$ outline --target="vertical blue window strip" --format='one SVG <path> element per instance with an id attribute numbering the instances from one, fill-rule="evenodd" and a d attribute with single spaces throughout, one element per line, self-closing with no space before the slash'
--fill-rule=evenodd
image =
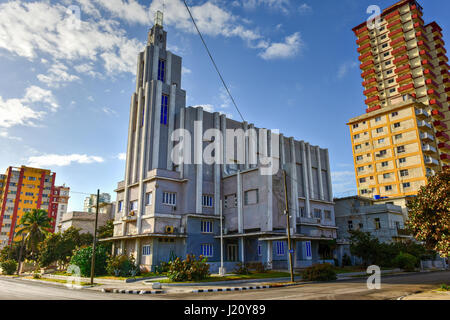
<path id="1" fill-rule="evenodd" d="M 160 123 L 166 125 L 167 125 L 167 121 L 168 103 L 168 96 L 164 95 L 162 95 L 161 106 L 161 110 Z"/>
<path id="2" fill-rule="evenodd" d="M 159 60 L 158 71 L 158 80 L 163 81 L 164 83 L 165 79 L 165 61 L 163 60 Z"/>

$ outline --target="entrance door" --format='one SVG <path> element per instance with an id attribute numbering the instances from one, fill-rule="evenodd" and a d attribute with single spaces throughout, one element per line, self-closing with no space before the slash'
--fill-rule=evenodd
<path id="1" fill-rule="evenodd" d="M 237 244 L 228 244 L 227 247 L 227 255 L 228 261 L 237 261 L 238 251 L 238 249 Z"/>

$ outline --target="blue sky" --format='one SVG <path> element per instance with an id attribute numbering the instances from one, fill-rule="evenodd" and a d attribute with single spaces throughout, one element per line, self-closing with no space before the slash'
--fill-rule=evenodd
<path id="1" fill-rule="evenodd" d="M 60 1 L 0 1 L 0 173 L 9 166 L 32 165 L 51 169 L 56 172 L 57 184 L 66 183 L 75 192 L 95 193 L 98 188 L 113 195 L 117 182 L 123 180 L 125 162 L 122 156 L 126 149 L 129 104 L 134 85 L 137 53 L 144 48 L 148 30 L 152 26 L 154 11 L 162 9 L 162 0 L 145 1 L 127 0 L 66 0 Z M 355 194 L 353 161 L 347 120 L 365 112 L 354 34 L 350 29 L 368 18 L 366 8 L 374 3 L 384 9 L 395 1 L 355 0 L 334 0 L 191 0 L 192 11 L 245 119 L 259 127 L 278 129 L 285 134 L 329 149 L 335 196 Z M 182 57 L 184 68 L 182 86 L 187 92 L 187 105 L 206 105 L 210 108 L 239 118 L 224 91 L 180 0 L 165 0 L 165 28 L 168 32 L 169 49 Z M 437 21 L 443 28 L 444 40 L 448 43 L 450 1 L 422 0 L 425 22 Z M 70 27 L 66 10 L 72 5 L 80 6 L 81 18 L 79 28 Z M 82 194 L 72 193 L 68 210 L 82 210 Z"/>

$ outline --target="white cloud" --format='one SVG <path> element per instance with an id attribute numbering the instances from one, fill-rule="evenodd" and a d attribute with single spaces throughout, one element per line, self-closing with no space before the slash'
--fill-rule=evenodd
<path id="1" fill-rule="evenodd" d="M 136 0 L 124 0 L 126 1 L 119 0 L 92 0 L 100 5 L 105 9 L 109 11 L 112 15 L 128 22 L 132 24 L 138 23 L 146 25 L 150 25 L 151 21 L 148 8 L 139 4 Z"/>
<path id="2" fill-rule="evenodd" d="M 50 67 L 48 75 L 41 74 L 37 75 L 38 79 L 46 84 L 50 87 L 57 88 L 61 86 L 65 86 L 69 82 L 75 81 L 80 79 L 78 76 L 67 73 L 68 67 L 61 63 L 55 63 Z"/>
<path id="3" fill-rule="evenodd" d="M 335 171 L 331 173 L 333 190 L 333 194 L 342 196 L 345 195 L 352 195 L 356 193 L 356 188 L 355 175 L 354 171 Z"/>
<path id="4" fill-rule="evenodd" d="M 305 3 L 303 3 L 303 4 L 299 6 L 298 11 L 302 14 L 311 14 L 313 10 L 311 6 Z"/>
<path id="5" fill-rule="evenodd" d="M 88 75 L 95 78 L 100 78 L 103 76 L 98 72 L 94 71 L 95 66 L 94 63 L 90 62 L 86 63 L 84 63 L 74 66 L 74 68 L 78 73 Z"/>
<path id="6" fill-rule="evenodd" d="M 359 63 L 355 62 L 346 62 L 341 64 L 337 72 L 337 78 L 340 79 L 344 78 L 350 70 L 357 67 Z"/>
<path id="7" fill-rule="evenodd" d="M 103 107 L 101 110 L 106 114 L 110 116 L 117 116 L 117 112 L 116 111 L 112 109 L 107 107 Z"/>
<path id="8" fill-rule="evenodd" d="M 126 160 L 126 153 L 120 153 L 117 155 L 117 159 L 122 160 Z"/>
<path id="9" fill-rule="evenodd" d="M 260 55 L 263 59 L 268 60 L 280 58 L 289 58 L 293 57 L 298 54 L 300 50 L 303 46 L 303 42 L 299 32 L 297 32 L 285 38 L 285 42 L 279 43 L 274 43 L 267 45 L 264 51 Z"/>
<path id="10" fill-rule="evenodd" d="M 59 108 L 59 106 L 51 91 L 35 86 L 32 86 L 27 88 L 23 98 L 15 98 L 4 100 L 0 95 L 0 127 L 11 127 L 16 125 L 35 126 L 35 121 L 42 119 L 46 112 L 46 110 L 55 111 Z"/>
<path id="11" fill-rule="evenodd" d="M 126 33 L 115 20 L 101 19 L 94 20 L 91 16 L 84 15 L 89 12 L 96 17 L 94 8 L 89 1 L 79 1 L 87 6 L 91 5 L 87 11 L 82 11 L 83 15 L 78 28 L 74 28 L 73 24 L 69 23 L 68 16 L 66 12 L 67 8 L 61 4 L 51 4 L 47 2 L 35 2 L 25 3 L 17 1 L 12 1 L 0 4 L 0 48 L 30 60 L 35 60 L 39 54 L 47 54 L 56 61 L 96 62 L 101 61 L 108 73 L 119 72 L 126 72 L 135 73 L 136 54 L 145 45 L 137 40 L 127 38 Z"/>
<path id="12" fill-rule="evenodd" d="M 90 156 L 83 154 L 60 155 L 54 154 L 48 154 L 44 155 L 38 156 L 33 156 L 28 159 L 28 165 L 35 167 L 41 167 L 64 166 L 68 166 L 73 163 L 86 164 L 96 163 L 100 163 L 104 162 L 104 158 L 97 156 Z"/>
<path id="13" fill-rule="evenodd" d="M 184 75 L 191 74 L 192 72 L 189 68 L 183 67 L 182 68 L 182 74 Z"/>
<path id="14" fill-rule="evenodd" d="M 290 0 L 242 0 L 242 6 L 245 8 L 249 9 L 253 9 L 259 6 L 266 6 L 273 10 L 279 10 L 285 14 L 289 13 L 289 9 L 291 5 Z M 238 4 L 233 4 L 236 5 Z"/>
<path id="15" fill-rule="evenodd" d="M 23 139 L 19 137 L 10 136 L 7 131 L 2 131 L 4 132 L 0 132 L 0 138 L 10 139 L 11 140 L 22 141 Z"/>

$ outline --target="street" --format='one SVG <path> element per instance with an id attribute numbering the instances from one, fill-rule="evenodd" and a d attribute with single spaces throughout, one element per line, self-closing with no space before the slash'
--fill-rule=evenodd
<path id="1" fill-rule="evenodd" d="M 94 289 L 72 290 L 59 286 L 15 279 L 0 278 L 0 300 L 132 300 L 213 300 L 344 300 L 379 300 L 394 299 L 415 293 L 434 289 L 443 283 L 450 283 L 450 271 L 438 272 L 408 274 L 392 276 L 385 276 L 381 278 L 381 290 L 368 290 L 366 284 L 366 278 L 325 283 L 302 284 L 297 286 L 259 290 L 228 292 L 206 293 L 189 293 L 153 295 L 109 294 L 99 292 Z"/>

